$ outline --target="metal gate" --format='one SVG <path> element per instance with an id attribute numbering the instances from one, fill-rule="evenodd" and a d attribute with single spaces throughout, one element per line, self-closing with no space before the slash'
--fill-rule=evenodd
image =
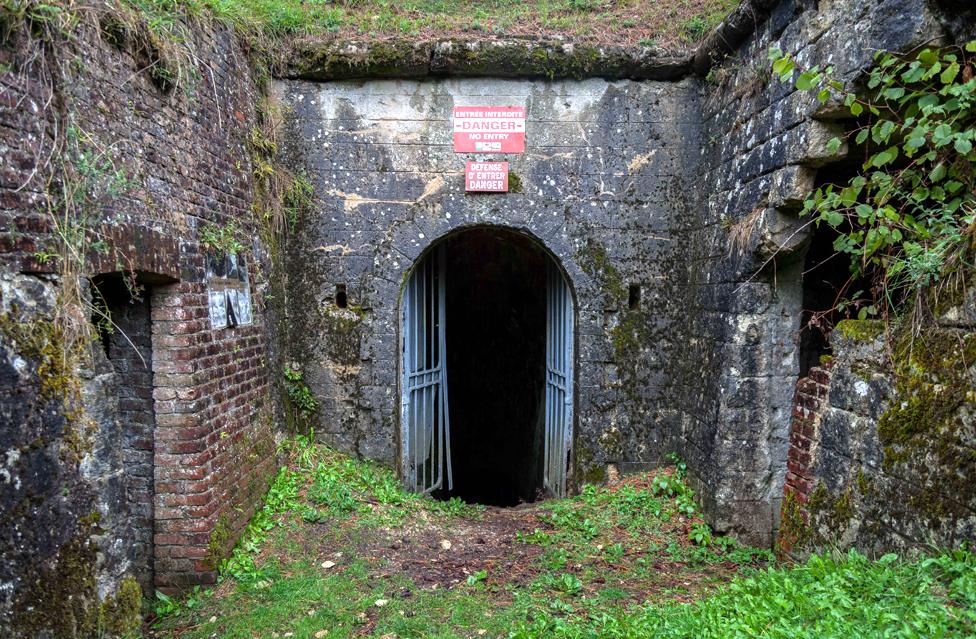
<path id="1" fill-rule="evenodd" d="M 574 340 L 573 304 L 569 288 L 561 272 L 551 262 L 547 267 L 547 321 L 545 409 L 544 468 L 544 487 L 555 496 L 565 496 L 572 438 L 573 410 L 573 372 L 572 368 Z"/>
<path id="2" fill-rule="evenodd" d="M 454 489 L 451 462 L 445 339 L 445 251 L 442 245 L 421 260 L 410 277 L 404 295 L 402 315 L 403 390 L 401 404 L 404 479 L 410 489 L 420 492 L 428 492 L 442 488 Z"/>

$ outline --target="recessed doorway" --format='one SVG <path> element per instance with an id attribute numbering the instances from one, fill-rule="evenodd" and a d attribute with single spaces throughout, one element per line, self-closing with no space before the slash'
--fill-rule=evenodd
<path id="1" fill-rule="evenodd" d="M 573 413 L 573 300 L 564 275 L 552 256 L 532 238 L 512 230 L 480 226 L 455 233 L 437 242 L 417 263 L 408 280 L 401 305 L 402 367 L 401 422 L 403 476 L 410 488 L 444 498 L 457 496 L 469 502 L 508 506 L 566 493 L 571 457 Z"/>

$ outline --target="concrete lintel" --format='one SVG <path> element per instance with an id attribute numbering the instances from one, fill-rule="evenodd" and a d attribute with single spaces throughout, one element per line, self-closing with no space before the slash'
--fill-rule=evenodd
<path id="1" fill-rule="evenodd" d="M 654 47 L 631 45 L 604 46 L 553 39 L 500 39 L 478 40 L 450 39 L 420 41 L 398 40 L 373 42 L 310 38 L 296 42 L 276 76 L 288 79 L 331 80 L 382 78 L 413 79 L 431 77 L 484 77 L 538 79 L 577 79 L 590 78 L 648 80 L 680 80 L 691 73 L 693 52 L 666 52 Z"/>

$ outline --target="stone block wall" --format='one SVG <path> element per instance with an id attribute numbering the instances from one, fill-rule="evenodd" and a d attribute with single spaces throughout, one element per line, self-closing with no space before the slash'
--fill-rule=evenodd
<path id="1" fill-rule="evenodd" d="M 856 549 L 875 555 L 891 551 L 917 551 L 971 542 L 976 534 L 976 494 L 969 480 L 976 465 L 976 440 L 973 436 L 973 389 L 976 384 L 976 337 L 972 300 L 962 302 L 938 319 L 920 326 L 885 326 L 881 321 L 842 321 L 831 334 L 832 358 L 824 369 L 815 368 L 797 386 L 779 550 L 800 555 L 818 548 Z"/>
<path id="2" fill-rule="evenodd" d="M 838 78 L 855 83 L 878 49 L 903 50 L 933 38 L 958 39 L 966 27 L 960 14 L 925 0 L 861 0 L 755 2 L 743 8 L 758 24 L 721 64 L 704 67 L 702 144 L 700 150 L 700 229 L 689 229 L 691 253 L 705 258 L 688 264 L 689 295 L 685 342 L 708 345 L 700 363 L 689 361 L 680 372 L 692 393 L 679 393 L 675 398 L 683 415 L 682 438 L 689 467 L 701 487 L 710 521 L 720 530 L 734 531 L 757 543 L 769 543 L 778 526 L 781 496 L 787 471 L 791 402 L 799 369 L 797 336 L 803 303 L 803 263 L 812 228 L 796 214 L 806 193 L 816 184 L 819 169 L 845 157 L 847 146 L 830 153 L 826 143 L 842 130 L 838 108 L 821 109 L 813 96 L 771 77 L 768 51 L 772 46 L 794 55 L 800 65 L 832 65 Z"/>
<path id="3" fill-rule="evenodd" d="M 457 80 L 332 82 L 287 81 L 276 85 L 289 128 L 286 154 L 294 171 L 307 171 L 315 188 L 315 206 L 299 227 L 289 252 L 290 357 L 302 367 L 306 381 L 323 406 L 315 432 L 339 449 L 391 463 L 397 458 L 399 304 L 402 284 L 420 254 L 447 233 L 474 226 L 504 227 L 532 237 L 557 260 L 570 281 L 576 303 L 577 377 L 576 471 L 580 479 L 601 480 L 609 463 L 633 469 L 654 465 L 673 445 L 676 417 L 667 394 L 672 359 L 685 348 L 674 339 L 674 324 L 683 321 L 677 304 L 683 284 L 679 265 L 686 259 L 682 230 L 694 226 L 695 211 L 688 205 L 698 138 L 697 82 L 555 81 L 461 79 Z M 494 158 L 508 161 L 520 187 L 507 194 L 465 194 L 464 161 L 474 157 L 453 153 L 451 123 L 452 105 L 524 105 L 528 112 L 526 153 Z M 337 285 L 345 285 L 349 309 L 337 308 L 334 297 Z M 641 308 L 628 308 L 629 287 L 641 289 Z"/>
<path id="4" fill-rule="evenodd" d="M 259 95 L 247 58 L 231 30 L 188 24 L 185 54 L 169 81 L 151 73 L 136 30 L 121 34 L 94 11 L 84 13 L 70 41 L 41 41 L 23 25 L 16 25 L 0 49 L 0 304 L 4 329 L 0 343 L 0 448 L 2 452 L 0 552 L 0 628 L 6 637 L 47 629 L 59 637 L 86 636 L 108 602 L 132 590 L 126 585 L 135 577 L 144 587 L 174 590 L 215 579 L 215 561 L 228 550 L 258 504 L 277 465 L 270 400 L 269 332 L 264 324 L 265 252 L 259 241 L 246 239 L 255 322 L 214 330 L 209 320 L 204 228 L 238 223 L 245 238 L 254 238 L 251 140 Z M 60 312 L 87 313 L 62 306 L 64 290 L 78 278 L 85 299 L 90 278 L 100 282 L 124 273 L 141 291 L 140 301 L 119 300 L 113 307 L 119 330 L 108 339 L 108 353 L 97 340 L 84 343 L 76 371 L 52 371 L 52 355 L 62 346 L 53 317 Z M 41 259 L 60 245 L 48 206 L 57 207 L 60 194 L 77 187 L 93 195 L 80 213 L 91 244 L 66 281 L 57 258 Z"/>

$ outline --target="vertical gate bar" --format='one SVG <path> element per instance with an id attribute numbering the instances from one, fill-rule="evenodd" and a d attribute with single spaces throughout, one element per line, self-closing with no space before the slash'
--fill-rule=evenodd
<path id="1" fill-rule="evenodd" d="M 417 344 L 416 317 L 415 303 L 417 290 L 416 269 L 411 276 L 408 288 L 409 292 L 410 323 L 409 327 L 410 333 L 409 338 L 412 344 L 408 365 L 411 375 L 410 380 L 417 370 L 416 363 Z M 412 451 L 411 482 L 411 489 L 416 490 L 418 473 L 417 462 L 417 449 L 418 445 L 416 423 L 416 398 L 413 389 L 407 389 L 410 412 L 408 425 Z"/>
<path id="2" fill-rule="evenodd" d="M 553 361 L 554 373 L 553 377 L 554 389 L 554 404 L 553 409 L 554 413 L 552 457 L 553 491 L 557 497 L 561 497 L 559 478 L 559 466 L 558 462 L 560 453 L 559 446 L 561 392 L 560 375 L 561 370 L 559 357 L 560 331 L 559 321 L 560 317 L 560 298 L 559 275 L 555 267 L 551 265 L 553 284 L 553 329 L 554 333 L 553 352 Z"/>
<path id="3" fill-rule="evenodd" d="M 422 304 L 424 289 L 423 262 L 418 268 L 417 295 L 415 299 L 415 306 L 417 318 L 417 372 L 423 371 L 424 334 Z M 423 391 L 421 386 L 415 393 L 417 408 L 414 426 L 417 436 L 417 489 L 423 490 L 423 432 L 422 428 L 423 410 Z"/>
<path id="4" fill-rule="evenodd" d="M 422 266 L 418 265 L 414 272 L 412 279 L 413 283 L 413 292 L 411 303 L 414 318 L 413 329 L 414 350 L 413 355 L 413 369 L 415 376 L 421 368 L 419 360 L 420 348 L 420 342 L 422 334 L 420 330 L 420 315 L 417 301 L 420 293 L 420 279 L 418 275 Z M 411 398 L 413 407 L 411 425 L 414 443 L 414 475 L 413 490 L 417 490 L 420 486 L 420 432 L 418 426 L 420 406 L 419 399 L 419 392 L 411 389 Z"/>
<path id="5" fill-rule="evenodd" d="M 446 251 L 443 245 L 439 249 L 439 265 L 441 276 L 441 287 L 439 291 L 439 312 L 440 324 L 439 335 L 440 347 L 439 351 L 441 375 L 441 406 L 444 437 L 448 490 L 453 490 L 453 482 L 452 459 L 450 443 L 450 422 L 446 343 Z"/>
<path id="6" fill-rule="evenodd" d="M 551 414 L 551 422 L 549 435 L 550 441 L 549 466 L 549 472 L 550 490 L 558 497 L 558 485 L 556 481 L 554 460 L 557 454 L 555 437 L 558 424 L 557 408 L 558 404 L 558 387 L 553 384 L 551 396 L 552 404 L 550 408 Z M 556 308 L 557 293 L 553 267 L 549 265 L 551 299 L 550 308 L 551 353 L 552 383 L 556 381 L 555 371 L 558 370 L 558 362 L 556 361 L 557 329 L 556 323 L 557 319 Z"/>
<path id="7" fill-rule="evenodd" d="M 428 255 L 423 261 L 422 280 L 423 294 L 420 301 L 421 314 L 423 318 L 423 336 L 422 367 L 424 371 L 429 370 L 428 351 L 429 333 L 427 303 L 428 291 L 430 283 L 430 256 Z M 421 476 L 421 490 L 426 491 L 428 487 L 428 476 L 427 467 L 429 460 L 430 438 L 428 428 L 428 388 L 425 384 L 422 394 L 422 402 L 421 425 L 423 436 L 423 444 Z"/>
<path id="8" fill-rule="evenodd" d="M 564 445 L 566 452 L 563 464 L 567 474 L 570 467 L 572 452 L 572 437 L 574 426 L 575 396 L 574 391 L 574 370 L 575 362 L 573 356 L 575 345 L 575 318 L 571 293 L 567 282 L 566 288 L 567 306 L 567 330 L 568 338 L 565 351 L 567 364 L 566 369 L 567 373 L 566 380 L 567 395 L 566 399 L 567 413 L 567 424 L 564 436 Z M 565 483 L 569 482 L 567 477 Z"/>
<path id="9" fill-rule="evenodd" d="M 556 410 L 558 395 L 558 389 L 554 383 L 556 379 L 555 374 L 557 364 L 555 359 L 556 345 L 556 312 L 555 308 L 556 296 L 554 270 L 551 263 L 548 267 L 549 275 L 549 292 L 550 298 L 549 311 L 550 351 L 549 355 L 550 367 L 550 422 L 548 435 L 549 441 L 548 469 L 549 489 L 554 495 L 558 495 L 558 486 L 555 482 L 553 461 L 556 453 L 555 446 L 555 435 L 557 424 L 557 418 Z"/>
<path id="10" fill-rule="evenodd" d="M 552 322 L 553 340 L 552 344 L 553 354 L 552 358 L 553 374 L 553 404 L 552 408 L 553 420 L 550 437 L 553 439 L 550 448 L 550 476 L 551 488 L 555 496 L 559 497 L 558 470 L 557 460 L 558 460 L 559 397 L 558 374 L 559 367 L 558 356 L 558 282 L 554 268 L 550 264 L 550 269 L 552 280 Z"/>
<path id="11" fill-rule="evenodd" d="M 561 275 L 563 308 L 563 340 L 562 351 L 564 380 L 563 426 L 561 434 L 561 457 L 560 461 L 561 475 L 561 491 L 565 496 L 566 490 L 567 456 L 568 450 L 566 436 L 571 426 L 570 422 L 568 406 L 571 400 L 568 381 L 570 369 L 569 349 L 571 348 L 571 335 L 568 321 L 571 315 L 571 308 L 568 285 Z"/>
<path id="12" fill-rule="evenodd" d="M 437 392 L 436 386 L 431 386 L 429 394 L 430 405 L 428 411 L 429 428 L 431 448 L 430 453 L 430 476 L 428 484 L 429 489 L 435 487 L 437 483 L 439 460 L 437 455 L 438 435 L 435 419 Z M 430 357 L 429 364 L 431 369 L 436 368 L 435 352 L 435 344 L 438 340 L 438 334 L 434 331 L 438 328 L 434 313 L 434 301 L 439 283 L 437 279 L 436 259 L 437 253 L 433 251 L 430 256 L 431 261 L 430 274 L 431 283 L 428 303 L 430 323 L 430 337 L 428 349 Z"/>
<path id="13" fill-rule="evenodd" d="M 562 490 L 560 466 L 560 460 L 562 455 L 561 444 L 561 436 L 563 425 L 563 391 L 561 382 L 557 393 L 556 414 L 557 412 L 556 427 L 554 434 L 555 439 L 554 472 L 556 496 L 563 497 Z M 557 375 L 556 379 L 560 382 L 563 368 L 561 353 L 563 340 L 562 325 L 562 304 L 563 300 L 561 283 L 559 273 L 553 268 L 555 285 L 554 289 L 556 293 L 555 314 L 556 339 L 555 352 Z"/>
<path id="14" fill-rule="evenodd" d="M 404 448 L 402 460 L 404 479 L 410 485 L 410 480 L 411 432 L 409 425 L 409 392 L 408 387 L 410 364 L 410 356 L 409 347 L 410 341 L 409 328 L 410 316 L 409 312 L 410 298 L 410 281 L 408 281 L 404 295 L 401 335 L 402 343 L 402 354 L 401 405 L 401 438 Z"/>
<path id="15" fill-rule="evenodd" d="M 423 463 L 421 467 L 421 490 L 426 491 L 429 484 L 428 471 L 430 440 L 427 427 L 428 419 L 428 402 L 429 386 L 425 386 L 422 392 L 422 421 L 421 423 L 423 435 L 423 445 L 424 449 L 422 455 Z"/>
<path id="16" fill-rule="evenodd" d="M 560 496 L 565 495 L 565 483 L 564 479 L 565 467 L 565 459 L 564 434 L 566 426 L 565 397 L 565 377 L 563 377 L 563 388 L 560 406 L 559 450 L 560 454 L 558 462 L 559 474 L 559 484 Z M 556 273 L 559 280 L 559 292 L 560 312 L 559 316 L 560 336 L 559 353 L 561 374 L 565 374 L 566 367 L 565 356 L 566 331 L 565 320 L 565 295 L 566 289 L 561 274 Z"/>
<path id="17" fill-rule="evenodd" d="M 544 488 L 551 490 L 549 458 L 550 448 L 550 433 L 551 417 L 550 413 L 551 401 L 551 386 L 550 382 L 551 360 L 551 285 L 551 272 L 550 267 L 547 263 L 546 292 L 546 355 L 545 406 L 544 441 Z"/>

